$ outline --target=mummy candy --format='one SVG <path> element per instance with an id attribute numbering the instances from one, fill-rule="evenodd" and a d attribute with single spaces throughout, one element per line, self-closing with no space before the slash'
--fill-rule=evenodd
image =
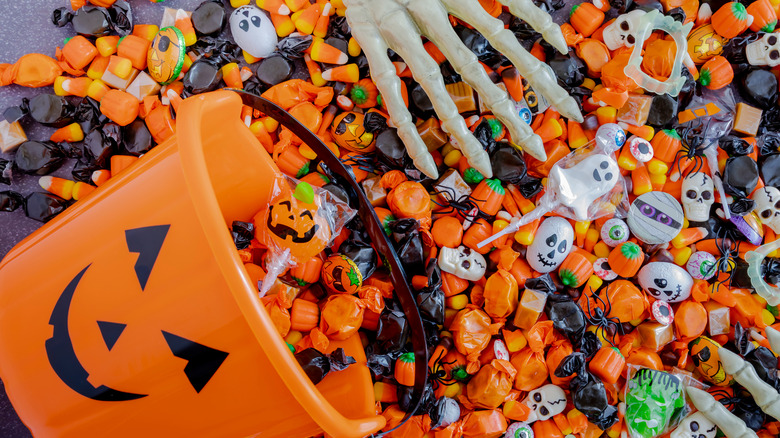
<path id="1" fill-rule="evenodd" d="M 527 249 L 526 259 L 531 267 L 539 273 L 547 273 L 556 269 L 563 261 L 571 251 L 574 239 L 574 232 L 570 223 L 566 220 L 560 217 L 550 217 L 542 223 L 537 232 L 533 242 Z"/>
<path id="2" fill-rule="evenodd" d="M 443 272 L 447 272 L 465 280 L 473 281 L 477 281 L 484 276 L 487 266 L 486 261 L 482 255 L 462 245 L 456 249 L 444 247 L 441 249 L 438 260 L 439 266 Z"/>
<path id="3" fill-rule="evenodd" d="M 656 299 L 674 303 L 683 301 L 690 296 L 693 284 L 693 280 L 686 270 L 673 263 L 663 262 L 652 262 L 647 264 L 639 271 L 638 276 L 639 283 L 644 291 Z"/>
<path id="4" fill-rule="evenodd" d="M 679 202 L 672 196 L 663 192 L 652 191 L 639 196 L 632 204 L 628 216 L 628 224 L 632 234 L 644 242 L 650 244 L 662 244 L 670 242 L 679 232 L 682 228 L 684 220 L 684 214 Z"/>
<path id="5" fill-rule="evenodd" d="M 530 424 L 536 421 L 544 421 L 558 414 L 562 413 L 567 403 L 567 399 L 565 393 L 561 388 L 553 384 L 548 384 L 529 392 L 523 403 L 532 410 L 526 422 Z"/>
<path id="6" fill-rule="evenodd" d="M 274 51 L 278 42 L 278 38 L 274 27 L 267 13 L 256 7 L 252 6 L 241 6 L 234 11 L 230 17 L 230 28 L 236 44 L 247 53 L 256 58 L 264 58 L 270 56 Z"/>

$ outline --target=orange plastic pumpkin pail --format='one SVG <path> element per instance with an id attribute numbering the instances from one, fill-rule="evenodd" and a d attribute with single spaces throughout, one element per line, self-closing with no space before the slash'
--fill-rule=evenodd
<path id="1" fill-rule="evenodd" d="M 331 344 L 344 349 L 357 363 L 314 386 L 293 357 L 261 304 L 237 254 L 228 228 L 234 220 L 247 221 L 268 202 L 268 185 L 280 174 L 270 157 L 240 119 L 241 97 L 230 91 L 218 91 L 185 99 L 179 109 L 175 135 L 20 243 L 0 263 L 0 376 L 20 417 L 36 436 L 89 437 L 99 436 L 306 437 L 323 431 L 336 437 L 362 437 L 385 426 L 385 418 L 376 415 L 371 379 L 359 337 Z"/>

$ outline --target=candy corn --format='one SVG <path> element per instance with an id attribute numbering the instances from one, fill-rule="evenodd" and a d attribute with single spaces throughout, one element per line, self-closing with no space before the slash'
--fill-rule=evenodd
<path id="1" fill-rule="evenodd" d="M 52 134 L 49 141 L 58 142 L 76 142 L 84 140 L 84 133 L 81 127 L 78 123 L 73 123 L 71 124 L 59 129 Z"/>
<path id="2" fill-rule="evenodd" d="M 336 81 L 350 83 L 356 83 L 359 79 L 359 69 L 357 64 L 348 64 L 323 71 L 322 76 L 325 81 Z"/>
<path id="3" fill-rule="evenodd" d="M 312 60 L 329 64 L 333 64 L 342 65 L 348 63 L 348 55 L 342 52 L 336 48 L 326 43 L 321 39 L 315 38 L 309 50 L 310 55 Z"/>
<path id="4" fill-rule="evenodd" d="M 43 189 L 64 199 L 69 200 L 73 198 L 74 181 L 69 180 L 52 176 L 42 176 L 39 180 L 39 184 Z"/>

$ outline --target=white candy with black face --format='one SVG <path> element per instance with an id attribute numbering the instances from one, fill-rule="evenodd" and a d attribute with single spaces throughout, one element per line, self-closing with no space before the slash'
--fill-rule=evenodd
<path id="1" fill-rule="evenodd" d="M 247 53 L 256 58 L 265 58 L 271 55 L 275 51 L 278 39 L 274 26 L 266 12 L 254 6 L 241 6 L 232 13 L 229 20 L 231 32 L 237 45 Z"/>
<path id="2" fill-rule="evenodd" d="M 547 273 L 556 269 L 563 261 L 571 251 L 574 240 L 574 231 L 571 225 L 567 220 L 560 217 L 549 217 L 540 226 L 535 236 L 533 243 L 527 248 L 526 259 L 531 267 L 536 271 L 540 273 Z"/>
<path id="3" fill-rule="evenodd" d="M 477 281 L 485 275 L 487 264 L 483 256 L 477 252 L 462 245 L 456 249 L 445 247 L 441 248 L 438 259 L 438 264 L 442 271 L 449 273 L 468 281 Z"/>
<path id="4" fill-rule="evenodd" d="M 629 236 L 629 229 L 627 225 L 623 220 L 616 218 L 612 218 L 604 223 L 600 231 L 600 235 L 603 241 L 610 247 L 614 247 L 628 240 Z"/>
<path id="5" fill-rule="evenodd" d="M 670 438 L 714 438 L 717 433 L 717 426 L 700 412 L 697 412 L 685 417 L 675 430 L 670 434 Z"/>
<path id="6" fill-rule="evenodd" d="M 751 199 L 755 202 L 755 211 L 763 224 L 767 225 L 770 228 L 776 233 L 780 232 L 780 190 L 771 186 L 766 186 L 756 190 Z"/>
<path id="7" fill-rule="evenodd" d="M 673 263 L 663 262 L 651 262 L 642 267 L 638 274 L 638 281 L 643 290 L 657 300 L 662 300 L 671 303 L 681 302 L 690 296 L 693 281 L 689 273 L 684 269 Z"/>
<path id="8" fill-rule="evenodd" d="M 544 421 L 562 412 L 565 408 L 567 403 L 567 399 L 563 390 L 555 384 L 548 384 L 529 392 L 523 403 L 532 410 L 526 422 L 530 424 L 536 421 Z"/>
<path id="9" fill-rule="evenodd" d="M 605 44 L 610 50 L 615 50 L 621 47 L 633 47 L 636 41 L 636 36 L 641 19 L 647 12 L 637 9 L 628 13 L 620 15 L 616 18 L 614 22 L 604 28 L 602 37 Z"/>

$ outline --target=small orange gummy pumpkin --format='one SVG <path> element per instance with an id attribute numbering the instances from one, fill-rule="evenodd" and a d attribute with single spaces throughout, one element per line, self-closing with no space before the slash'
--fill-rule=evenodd
<path id="1" fill-rule="evenodd" d="M 475 205 L 484 213 L 490 216 L 494 216 L 501 208 L 503 199 L 505 195 L 505 190 L 502 186 L 500 180 L 496 179 L 483 179 L 472 192 L 471 197 L 474 201 Z"/>
<path id="2" fill-rule="evenodd" d="M 722 56 L 715 56 L 709 60 L 702 66 L 700 74 L 699 81 L 701 84 L 709 89 L 716 90 L 720 89 L 731 83 L 734 77 L 733 69 L 727 59 Z"/>
<path id="3" fill-rule="evenodd" d="M 608 261 L 609 265 L 615 273 L 622 277 L 627 278 L 634 276 L 641 267 L 644 258 L 644 254 L 640 246 L 631 241 L 627 241 L 620 244 L 611 251 L 608 257 Z"/>
<path id="4" fill-rule="evenodd" d="M 754 19 L 749 29 L 755 32 L 761 31 L 766 32 L 773 32 L 777 24 L 777 14 L 770 0 L 757 0 L 749 5 L 746 9 L 747 13 L 754 17 Z"/>
<path id="5" fill-rule="evenodd" d="M 744 5 L 738 2 L 729 2 L 720 7 L 711 17 L 711 23 L 714 29 L 717 33 L 725 38 L 733 38 L 744 32 L 748 27 L 748 14 Z"/>
<path id="6" fill-rule="evenodd" d="M 594 272 L 593 266 L 593 262 L 587 257 L 587 253 L 580 249 L 575 247 L 572 251 L 562 263 L 559 268 L 559 277 L 562 283 L 566 286 L 576 288 L 582 286 Z"/>
<path id="7" fill-rule="evenodd" d="M 413 352 L 408 352 L 400 355 L 396 361 L 394 372 L 394 377 L 399 384 L 406 386 L 413 386 L 415 378 L 415 357 Z"/>
<path id="8" fill-rule="evenodd" d="M 657 132 L 651 142 L 654 152 L 654 156 L 660 160 L 669 163 L 673 161 L 677 153 L 682 147 L 681 138 L 675 129 L 665 129 Z"/>

